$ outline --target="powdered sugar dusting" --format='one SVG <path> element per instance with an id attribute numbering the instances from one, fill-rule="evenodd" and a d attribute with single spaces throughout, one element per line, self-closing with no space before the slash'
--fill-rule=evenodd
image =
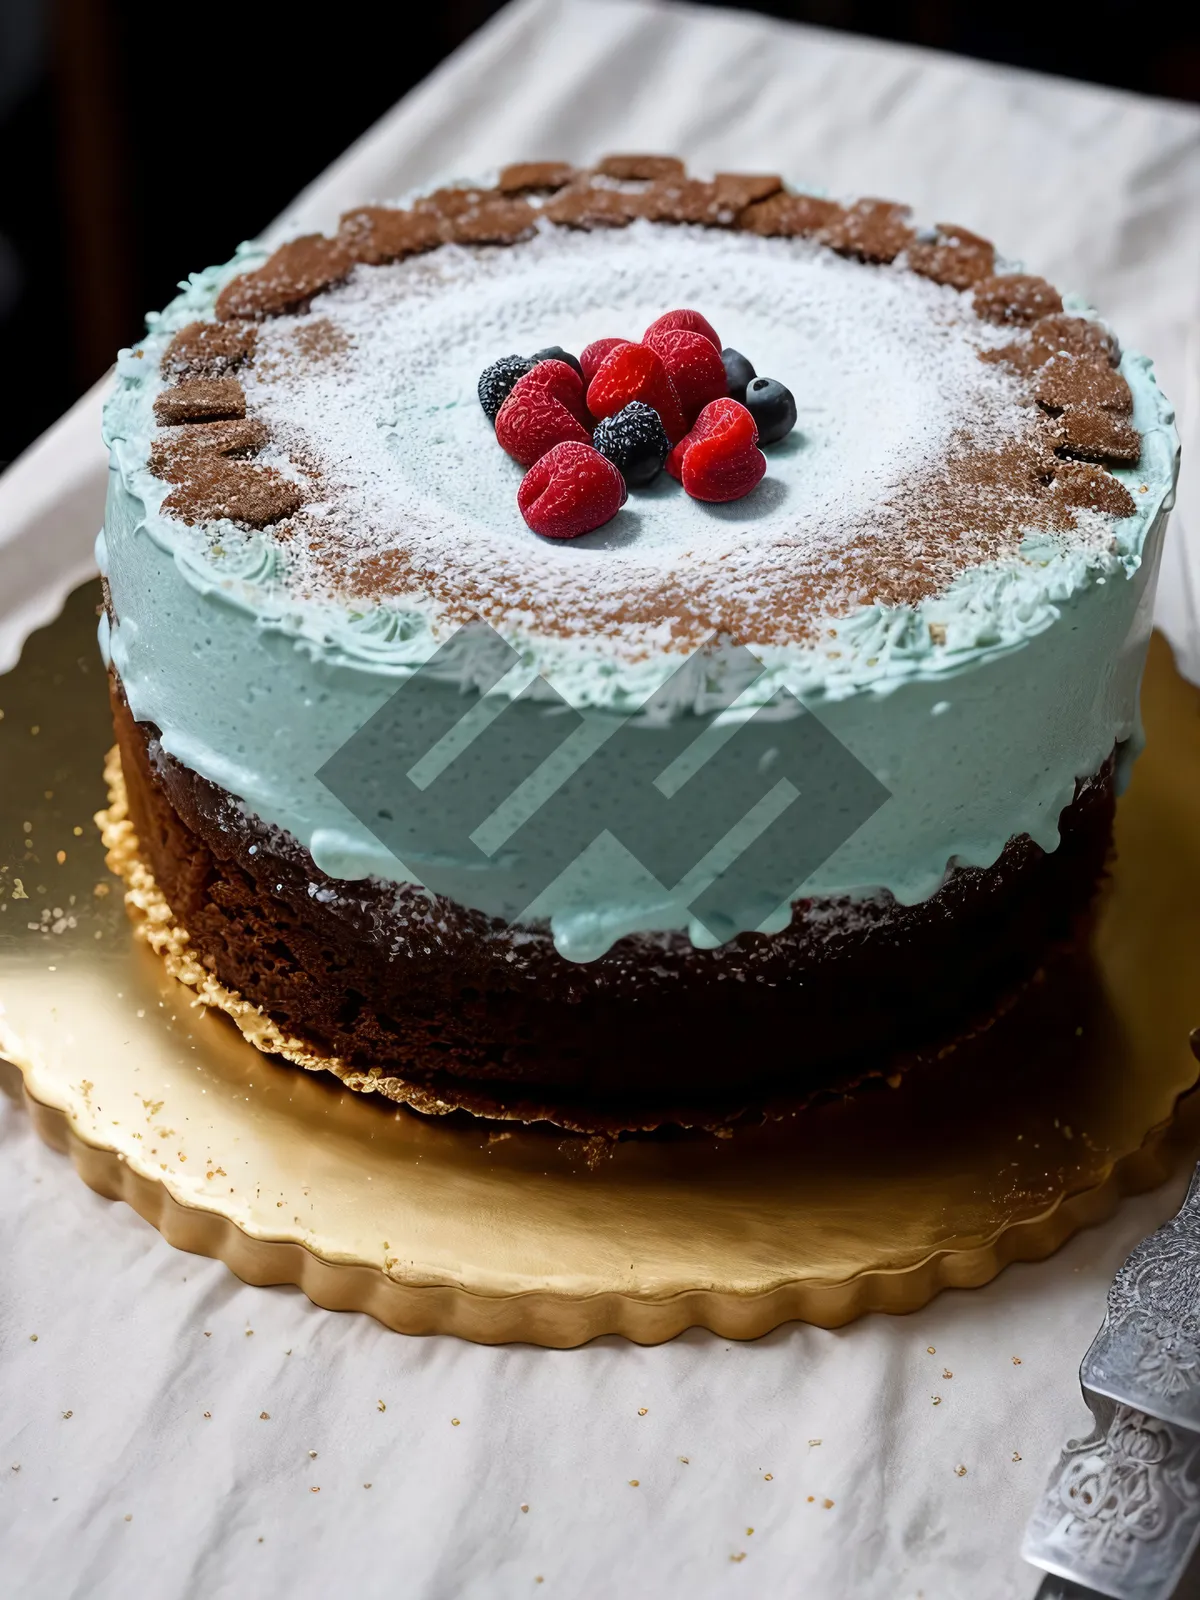
<path id="1" fill-rule="evenodd" d="M 246 385 L 250 412 L 268 422 L 274 445 L 262 458 L 311 472 L 315 497 L 279 534 L 287 585 L 299 594 L 366 597 L 438 611 L 451 622 L 476 611 L 518 633 L 580 635 L 620 655 L 719 632 L 747 642 L 802 638 L 821 617 L 842 616 L 871 599 L 907 604 L 944 589 L 967 565 L 1016 552 L 1037 508 L 1012 461 L 1040 449 L 1038 414 L 1016 375 L 977 356 L 1005 336 L 974 318 L 966 296 L 898 267 L 866 267 L 805 241 L 639 223 L 625 230 L 587 234 L 541 226 L 533 241 L 510 249 L 447 248 L 391 266 L 358 266 L 346 283 L 316 298 L 309 312 L 266 322 Z M 499 356 L 557 344 L 576 351 L 605 334 L 637 338 L 655 317 L 676 306 L 695 306 L 765 374 L 785 382 L 798 399 L 798 430 L 768 453 L 768 476 L 747 499 L 718 507 L 693 501 L 668 477 L 634 494 L 611 524 L 570 543 L 543 541 L 528 531 L 515 505 L 522 470 L 501 451 L 475 396 L 479 372 Z M 1074 540 L 1103 539 L 1102 519 L 1088 518 Z"/>

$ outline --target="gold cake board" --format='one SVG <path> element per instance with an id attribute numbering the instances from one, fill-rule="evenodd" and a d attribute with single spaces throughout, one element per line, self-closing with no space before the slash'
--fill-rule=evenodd
<path id="1" fill-rule="evenodd" d="M 1188 1037 L 1200 1011 L 1200 694 L 1177 676 L 1164 642 L 1154 640 L 1143 698 L 1150 745 L 1118 810 L 1118 859 L 1087 959 L 1040 985 L 984 1034 L 904 1078 L 724 1138 L 699 1132 L 607 1142 L 456 1117 L 425 1117 L 261 1054 L 135 935 L 90 816 L 104 803 L 101 763 L 111 737 L 93 640 L 95 590 L 89 585 L 0 682 L 0 850 L 12 853 L 0 870 L 0 1050 L 15 1067 L 39 1133 L 70 1156 L 93 1189 L 128 1202 L 178 1247 L 217 1257 L 249 1283 L 295 1283 L 322 1307 L 363 1310 L 399 1330 L 567 1346 L 613 1331 L 649 1344 L 699 1324 L 727 1337 L 755 1337 L 792 1318 L 835 1327 L 869 1310 L 915 1311 L 943 1287 L 984 1284 L 1010 1260 L 1043 1258 L 1081 1226 L 1108 1216 L 1121 1196 L 1161 1182 L 1200 1136 L 1200 1099 Z"/>

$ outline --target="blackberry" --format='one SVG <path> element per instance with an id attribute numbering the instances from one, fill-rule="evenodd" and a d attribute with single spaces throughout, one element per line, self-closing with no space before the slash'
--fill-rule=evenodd
<path id="1" fill-rule="evenodd" d="M 747 358 L 735 349 L 727 348 L 720 352 L 725 371 L 729 397 L 743 403 L 748 384 L 756 377 L 755 369 Z"/>
<path id="2" fill-rule="evenodd" d="M 536 363 L 531 359 L 514 354 L 501 358 L 486 368 L 479 378 L 477 391 L 481 407 L 494 425 L 497 414 L 519 379 L 531 370 Z"/>
<path id="3" fill-rule="evenodd" d="M 647 486 L 661 472 L 670 449 L 670 442 L 658 412 L 643 401 L 631 401 L 621 411 L 597 424 L 593 437 L 593 447 L 618 468 L 631 488 Z"/>
<path id="4" fill-rule="evenodd" d="M 532 358 L 532 364 L 548 360 L 559 360 L 572 367 L 585 383 L 587 382 L 581 363 L 577 357 L 567 352 L 561 346 L 550 346 L 536 352 Z"/>
<path id="5" fill-rule="evenodd" d="M 756 376 L 746 387 L 744 402 L 759 430 L 759 446 L 773 444 L 784 438 L 795 426 L 797 419 L 797 407 L 793 396 L 789 390 L 776 380 Z"/>

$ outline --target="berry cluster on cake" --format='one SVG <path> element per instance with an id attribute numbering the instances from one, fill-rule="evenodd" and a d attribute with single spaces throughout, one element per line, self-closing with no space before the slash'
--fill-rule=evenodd
<path id="1" fill-rule="evenodd" d="M 513 353 L 489 365 L 479 379 L 479 399 L 505 452 L 529 470 L 516 499 L 526 523 L 538 533 L 555 538 L 577 537 L 609 522 L 626 501 L 629 486 L 648 487 L 665 468 L 693 498 L 713 503 L 726 503 L 751 493 L 768 469 L 760 445 L 778 443 L 797 423 L 796 401 L 784 384 L 758 375 L 744 354 L 722 345 L 709 321 L 694 309 L 680 308 L 658 316 L 638 341 L 607 335 L 586 345 L 578 358 L 554 345 L 526 358 Z"/>
<path id="2" fill-rule="evenodd" d="M 271 1049 L 401 1101 L 593 1129 L 732 1119 L 768 1101 L 836 1089 L 992 1016 L 1080 923 L 1105 867 L 1115 794 L 1138 739 L 1137 696 L 1178 444 L 1147 359 L 1122 350 L 1102 320 L 959 225 L 917 226 L 901 204 L 808 195 L 767 174 L 690 177 L 673 157 L 618 154 L 586 170 L 544 161 L 345 215 L 335 236 L 311 235 L 198 274 L 121 361 L 105 419 L 114 472 L 99 553 L 108 603 L 101 630 L 139 867 L 214 995 L 271 1020 Z"/>

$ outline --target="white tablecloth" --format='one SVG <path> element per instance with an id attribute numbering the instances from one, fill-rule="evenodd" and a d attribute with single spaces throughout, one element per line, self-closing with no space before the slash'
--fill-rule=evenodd
<path id="1" fill-rule="evenodd" d="M 808 1596 L 808 1600 L 1021 1600 L 1037 1587 L 1017 1556 L 1020 1533 L 1055 1449 L 1088 1421 L 1074 1377 L 1119 1260 L 1179 1202 L 1182 1179 L 1077 1239 L 1049 1263 L 1011 1269 L 984 1291 L 947 1294 L 913 1318 L 871 1317 L 835 1334 L 794 1325 L 745 1347 L 697 1331 L 656 1350 L 607 1339 L 575 1352 L 475 1348 L 447 1338 L 403 1339 L 361 1317 L 320 1312 L 295 1291 L 248 1289 L 219 1264 L 175 1253 L 129 1210 L 97 1199 L 34 1136 L 22 1111 L 0 1101 L 0 1336 L 0 1594 L 23 1597 L 209 1596 L 600 1597 Z M 1131 343 L 1152 352 L 1192 434 L 1200 407 L 1200 114 L 1192 109 L 721 11 L 610 0 L 523 0 L 500 15 L 303 194 L 275 229 L 329 225 L 346 203 L 526 156 L 592 157 L 609 148 L 679 149 L 697 167 L 777 168 L 837 191 L 885 194 L 985 232 L 1059 282 L 1095 297 Z M 105 479 L 94 390 L 0 481 L 0 667 L 88 570 Z M 1162 621 L 1200 678 L 1190 595 L 1200 589 L 1178 522 L 1163 587 Z M 1200 528 L 1194 489 L 1184 485 L 1183 521 Z"/>

